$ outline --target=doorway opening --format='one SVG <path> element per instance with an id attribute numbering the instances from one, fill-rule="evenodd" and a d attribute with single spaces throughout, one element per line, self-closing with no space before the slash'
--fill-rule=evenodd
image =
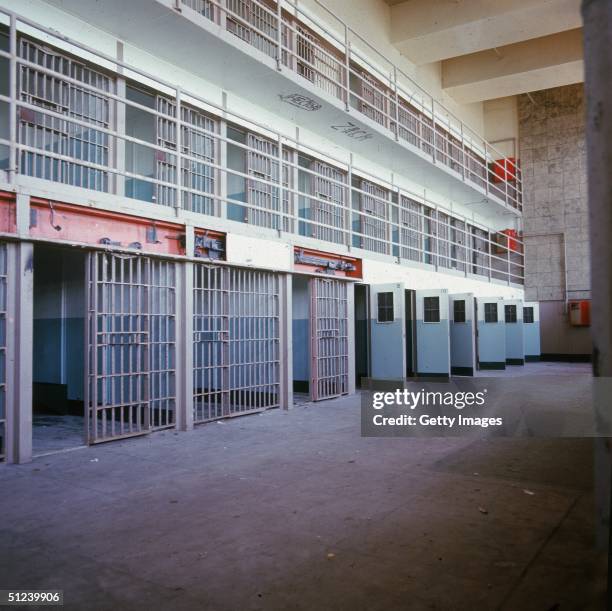
<path id="1" fill-rule="evenodd" d="M 356 284 L 354 288 L 355 339 L 355 384 L 357 388 L 361 388 L 362 384 L 361 379 L 370 377 L 370 365 L 369 361 L 370 349 L 370 339 L 369 286 L 364 284 Z"/>
<path id="2" fill-rule="evenodd" d="M 417 367 L 416 321 L 416 291 L 408 289 L 405 292 L 405 298 L 404 302 L 405 308 L 404 318 L 405 316 L 406 352 L 406 377 L 412 377 L 416 375 Z"/>
<path id="3" fill-rule="evenodd" d="M 308 280 L 307 276 L 293 275 L 292 280 L 292 341 L 294 402 L 298 404 L 307 402 L 310 398 L 310 340 L 309 321 L 310 313 Z"/>
<path id="4" fill-rule="evenodd" d="M 86 253 L 78 250 L 37 244 L 34 248 L 33 393 L 32 411 L 33 421 L 33 453 L 37 455 L 85 445 L 84 397 L 86 292 L 85 287 L 85 273 Z"/>

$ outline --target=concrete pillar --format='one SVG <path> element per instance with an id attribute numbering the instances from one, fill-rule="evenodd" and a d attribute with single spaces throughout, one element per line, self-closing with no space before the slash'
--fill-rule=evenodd
<path id="1" fill-rule="evenodd" d="M 8 244 L 7 259 L 8 283 L 7 323 L 6 327 L 7 343 L 6 377 L 7 383 L 7 461 L 11 463 L 24 463 L 32 460 L 32 374 L 33 356 L 32 352 L 33 340 L 33 244 L 26 242 Z"/>
<path id="2" fill-rule="evenodd" d="M 194 262 L 181 262 L 177 264 L 177 283 L 176 287 L 177 301 L 176 366 L 176 411 L 176 425 L 178 430 L 184 431 L 193 429 L 194 424 L 193 407 L 193 268 Z"/>
<path id="3" fill-rule="evenodd" d="M 612 3 L 607 0 L 583 0 L 585 75 L 587 110 L 587 157 L 588 165 L 590 236 L 591 247 L 593 369 L 595 377 L 612 377 L 612 171 L 612 81 L 610 77 L 612 70 Z M 610 502 L 610 440 L 597 440 L 595 455 L 595 466 L 596 498 L 599 522 L 598 538 L 600 543 L 609 530 Z M 612 564 L 609 557 L 608 568 L 608 608 L 612 608 L 612 594 L 611 590 Z M 600 397 L 609 404 L 610 397 Z"/>
<path id="4" fill-rule="evenodd" d="M 355 286 L 353 282 L 349 282 L 347 288 L 348 327 L 347 331 L 348 333 L 348 393 L 351 394 L 355 393 L 356 388 L 355 373 L 355 303 L 354 290 Z"/>
<path id="5" fill-rule="evenodd" d="M 284 274 L 280 276 L 280 395 L 280 406 L 284 409 L 289 409 L 293 404 L 293 349 L 292 351 L 293 340 L 292 336 L 293 324 L 292 287 L 292 274 Z"/>

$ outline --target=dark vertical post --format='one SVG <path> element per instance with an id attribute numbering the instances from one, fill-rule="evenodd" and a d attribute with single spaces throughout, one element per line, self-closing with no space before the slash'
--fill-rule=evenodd
<path id="1" fill-rule="evenodd" d="M 612 155 L 612 51 L 612 3 L 608 0 L 583 0 L 585 76 L 587 107 L 587 143 L 589 218 L 590 222 L 592 307 L 593 372 L 595 377 L 612 377 Z M 595 463 L 595 476 L 599 523 L 598 534 L 600 543 L 606 533 L 608 538 L 608 555 L 611 548 L 609 538 L 610 494 L 610 440 L 596 440 Z M 612 608 L 612 559 L 609 555 L 608 568 L 608 608 Z"/>

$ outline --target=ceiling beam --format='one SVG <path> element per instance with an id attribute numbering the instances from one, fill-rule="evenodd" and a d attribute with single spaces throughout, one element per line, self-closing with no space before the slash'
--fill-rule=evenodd
<path id="1" fill-rule="evenodd" d="M 391 7 L 391 38 L 394 45 L 413 63 L 420 65 L 527 40 L 581 27 L 580 0 L 435 0 L 407 0 Z"/>
<path id="2" fill-rule="evenodd" d="M 583 81 L 583 62 L 582 29 L 575 29 L 570 31 L 486 51 L 455 58 L 442 62 L 442 88 L 459 103 L 470 103 L 571 84 Z"/>

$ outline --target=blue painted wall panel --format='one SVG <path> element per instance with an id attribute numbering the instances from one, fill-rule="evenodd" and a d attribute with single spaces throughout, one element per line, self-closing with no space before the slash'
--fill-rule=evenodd
<path id="1" fill-rule="evenodd" d="M 309 314 L 310 306 L 309 296 L 308 279 L 300 276 L 295 276 L 292 281 L 292 331 L 293 379 L 302 382 L 308 382 L 310 379 L 310 330 Z"/>

